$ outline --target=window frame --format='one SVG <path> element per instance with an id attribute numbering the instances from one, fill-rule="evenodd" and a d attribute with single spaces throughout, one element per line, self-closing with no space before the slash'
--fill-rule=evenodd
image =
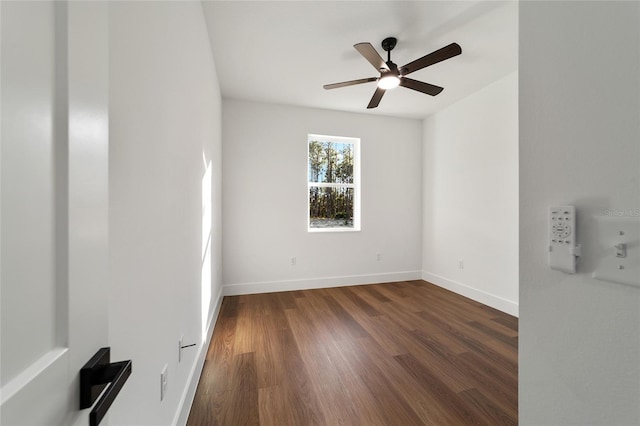
<path id="1" fill-rule="evenodd" d="M 307 204 L 307 231 L 311 233 L 344 232 L 361 232 L 361 205 L 360 201 L 361 197 L 360 154 L 360 149 L 361 139 L 354 137 L 322 135 L 309 133 L 307 139 L 307 154 L 306 158 L 307 162 L 306 172 L 307 188 L 306 194 Z M 353 183 L 340 183 L 310 182 L 309 146 L 312 141 L 329 142 L 345 144 L 349 144 L 353 146 Z M 313 187 L 324 188 L 352 188 L 354 192 L 353 197 L 353 227 L 340 227 L 312 228 L 310 221 L 311 204 L 309 200 L 310 189 Z"/>

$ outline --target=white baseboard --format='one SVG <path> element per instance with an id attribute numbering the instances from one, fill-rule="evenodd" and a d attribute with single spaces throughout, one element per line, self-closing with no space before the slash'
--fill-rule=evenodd
<path id="1" fill-rule="evenodd" d="M 198 352 L 194 363 L 191 370 L 177 410 L 172 425 L 177 426 L 186 426 L 190 411 L 195 395 L 203 367 L 214 329 L 220 310 L 223 297 L 223 289 L 221 285 L 215 300 L 215 306 L 207 323 L 206 341 L 198 348 Z"/>
<path id="2" fill-rule="evenodd" d="M 511 315 L 518 317 L 519 313 L 519 304 L 514 302 L 469 286 L 426 271 L 422 271 L 422 279 L 446 289 L 484 304 Z"/>
<path id="3" fill-rule="evenodd" d="M 223 294 L 226 296 L 248 294 L 265 293 L 285 291 L 302 290 L 334 287 L 380 283 L 402 281 L 417 280 L 422 279 L 422 275 L 421 271 L 406 271 L 402 272 L 344 276 L 281 281 L 228 284 L 223 286 Z"/>

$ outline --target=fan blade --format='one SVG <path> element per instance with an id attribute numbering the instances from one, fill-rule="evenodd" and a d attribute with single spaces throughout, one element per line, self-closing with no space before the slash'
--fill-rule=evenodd
<path id="1" fill-rule="evenodd" d="M 327 90 L 332 89 L 350 86 L 360 84 L 371 82 L 378 80 L 378 78 L 376 77 L 370 77 L 372 78 L 367 78 L 336 83 L 324 85 L 323 88 Z"/>
<path id="2" fill-rule="evenodd" d="M 442 87 L 437 86 L 427 83 L 411 79 L 403 76 L 400 80 L 400 86 L 415 90 L 429 95 L 434 96 L 438 94 L 443 91 Z"/>
<path id="3" fill-rule="evenodd" d="M 451 44 L 433 52 L 409 63 L 400 68 L 400 73 L 403 75 L 407 75 L 418 70 L 461 54 L 462 51 L 460 46 L 456 42 Z"/>
<path id="4" fill-rule="evenodd" d="M 370 43 L 365 42 L 363 43 L 354 44 L 354 48 L 372 64 L 377 71 L 385 70 L 389 70 L 388 66 L 383 59 L 375 49 Z"/>
<path id="5" fill-rule="evenodd" d="M 379 88 L 377 88 L 367 107 L 367 109 L 369 109 L 376 108 L 379 104 L 385 92 L 385 89 Z"/>

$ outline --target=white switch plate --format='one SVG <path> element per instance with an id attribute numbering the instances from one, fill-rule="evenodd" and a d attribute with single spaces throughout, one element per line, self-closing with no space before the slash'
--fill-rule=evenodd
<path id="1" fill-rule="evenodd" d="M 168 366 L 166 363 L 161 373 L 160 384 L 161 384 L 160 393 L 160 400 L 162 401 L 166 395 L 168 386 Z"/>
<path id="2" fill-rule="evenodd" d="M 600 280 L 635 286 L 640 286 L 640 217 L 595 216 L 598 223 L 598 240 L 597 265 L 592 277 Z M 625 244 L 626 257 L 617 257 L 615 245 Z"/>

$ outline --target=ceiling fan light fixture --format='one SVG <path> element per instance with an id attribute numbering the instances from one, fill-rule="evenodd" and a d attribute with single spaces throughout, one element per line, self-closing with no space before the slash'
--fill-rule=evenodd
<path id="1" fill-rule="evenodd" d="M 394 88 L 398 86 L 400 82 L 400 78 L 397 76 L 391 73 L 387 73 L 386 75 L 382 75 L 378 80 L 377 85 L 379 88 L 387 90 L 390 89 Z"/>

